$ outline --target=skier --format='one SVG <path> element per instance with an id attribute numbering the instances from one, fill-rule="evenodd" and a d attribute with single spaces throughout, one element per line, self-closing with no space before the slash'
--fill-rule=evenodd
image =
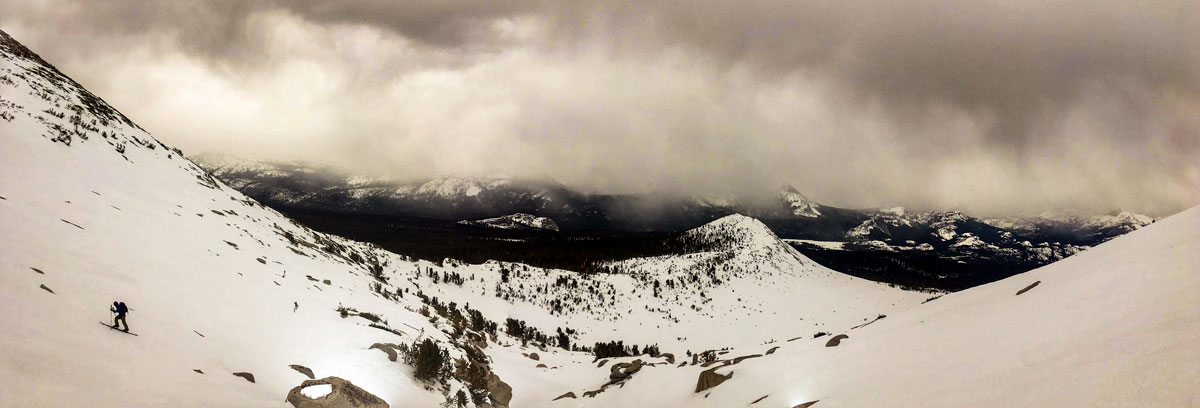
<path id="1" fill-rule="evenodd" d="M 109 311 L 116 313 L 113 323 L 111 327 L 115 329 L 118 327 L 118 323 L 123 325 L 125 327 L 121 330 L 128 333 L 129 327 L 125 316 L 128 311 L 128 309 L 124 303 L 115 301 Z"/>

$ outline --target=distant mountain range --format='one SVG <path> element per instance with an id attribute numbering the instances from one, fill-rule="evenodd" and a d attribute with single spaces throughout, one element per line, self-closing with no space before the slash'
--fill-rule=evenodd
<path id="1" fill-rule="evenodd" d="M 235 188 L 273 206 L 428 218 L 459 221 L 523 214 L 552 219 L 562 230 L 605 229 L 640 231 L 688 229 L 736 212 L 760 219 L 783 238 L 837 241 L 878 241 L 898 246 L 928 243 L 935 247 L 961 244 L 962 234 L 970 233 L 990 243 L 1004 240 L 988 239 L 1009 232 L 1033 244 L 1050 243 L 1091 246 L 1154 222 L 1152 217 L 1117 210 L 1111 214 L 1085 217 L 1050 215 L 996 219 L 978 219 L 956 211 L 911 213 L 902 208 L 848 209 L 827 206 L 810 200 L 792 186 L 783 186 L 776 197 L 745 197 L 717 200 L 677 195 L 622 194 L 584 194 L 557 183 L 537 180 L 450 177 L 397 181 L 342 174 L 325 168 L 293 163 L 276 163 L 245 160 L 223 155 L 204 154 L 191 157 L 196 163 Z"/>
<path id="2" fill-rule="evenodd" d="M 217 155 L 200 155 L 191 158 L 202 167 L 237 190 L 268 205 L 286 211 L 310 211 L 328 214 L 366 215 L 424 219 L 479 226 L 570 232 L 603 230 L 625 232 L 682 231 L 734 213 L 758 219 L 780 237 L 819 262 L 857 276 L 895 283 L 896 268 L 930 275 L 915 281 L 915 286 L 928 286 L 931 281 L 962 279 L 964 274 L 987 275 L 986 279 L 969 278 L 967 286 L 997 279 L 1053 262 L 1156 221 L 1151 217 L 1122 211 L 1092 216 L 1045 215 L 1034 217 L 978 218 L 956 211 L 910 212 L 902 208 L 846 209 L 813 202 L 791 186 L 783 186 L 775 196 L 715 200 L 681 195 L 628 194 L 624 195 L 588 195 L 549 181 L 452 177 L 403 181 L 372 179 L 299 164 L 258 162 Z M 944 285 L 943 289 L 960 289 L 958 283 Z"/>
<path id="3" fill-rule="evenodd" d="M 364 178 L 300 164 L 249 161 L 227 156 L 201 155 L 191 159 L 238 191 L 282 211 L 315 211 L 324 216 L 386 216 L 386 224 L 442 222 L 501 229 L 539 230 L 548 234 L 602 231 L 623 233 L 680 232 L 734 213 L 756 218 L 784 240 L 818 262 L 851 275 L 908 287 L 958 290 L 1010 276 L 1059 260 L 1154 222 L 1154 218 L 1119 210 L 1107 215 L 978 218 L 956 211 L 909 212 L 903 208 L 845 209 L 814 202 L 793 187 L 784 185 L 775 196 L 714 199 L 658 194 L 585 194 L 551 181 L 501 179 L 445 178 L 401 181 Z M 324 229 L 357 239 L 380 242 L 376 236 L 399 233 L 360 233 L 360 229 Z M 537 263 L 532 259 L 517 257 L 508 260 Z"/>

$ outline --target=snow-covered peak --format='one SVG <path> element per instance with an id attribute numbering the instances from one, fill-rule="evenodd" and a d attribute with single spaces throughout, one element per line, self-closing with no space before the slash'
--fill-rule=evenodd
<path id="1" fill-rule="evenodd" d="M 726 253 L 730 258 L 729 263 L 742 268 L 758 268 L 753 265 L 771 265 L 776 269 L 788 273 L 793 270 L 806 268 L 814 263 L 781 239 L 760 220 L 740 214 L 732 214 L 685 232 L 682 236 L 683 241 L 703 248 L 708 251 Z"/>
<path id="2" fill-rule="evenodd" d="M 820 205 L 811 201 L 792 186 L 789 185 L 784 187 L 780 194 L 781 199 L 788 204 L 793 214 L 798 216 L 812 218 L 820 217 L 821 213 L 819 209 Z"/>
<path id="3" fill-rule="evenodd" d="M 754 247 L 774 244 L 782 242 L 765 224 L 754 218 L 739 214 L 732 214 L 685 232 L 685 236 L 696 239 L 705 244 L 714 245 L 722 247 L 735 244 L 742 246 Z"/>

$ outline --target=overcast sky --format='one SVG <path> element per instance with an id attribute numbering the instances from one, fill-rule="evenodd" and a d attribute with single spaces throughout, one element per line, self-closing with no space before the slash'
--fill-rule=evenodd
<path id="1" fill-rule="evenodd" d="M 718 1 L 394 1 L 304 0 L 255 2 L 239 0 L 0 0 L 0 27 L 162 139 L 188 153 L 217 152 L 264 160 L 302 160 L 335 165 L 357 172 L 403 178 L 445 175 L 547 178 L 590 192 L 669 191 L 721 196 L 793 184 L 816 202 L 851 207 L 903 205 L 919 209 L 957 209 L 988 216 L 1056 210 L 1093 213 L 1121 207 L 1162 217 L 1200 203 L 1200 3 L 1194 0 Z"/>

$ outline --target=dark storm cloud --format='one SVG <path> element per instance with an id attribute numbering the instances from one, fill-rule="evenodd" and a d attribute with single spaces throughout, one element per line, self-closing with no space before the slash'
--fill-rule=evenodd
<path id="1" fill-rule="evenodd" d="M 4 28 L 132 115 L 166 141 L 192 149 L 314 160 L 404 177 L 451 173 L 546 177 L 600 191 L 655 189 L 723 196 L 793 182 L 818 200 L 849 206 L 900 204 L 999 213 L 1053 209 L 1096 211 L 1121 206 L 1162 215 L 1200 202 L 1200 25 L 1200 3 L 1182 0 L 1127 2 L 1069 0 L 953 1 L 590 1 L 568 2 L 502 1 L 162 1 L 105 0 L 28 2 L 2 0 Z"/>
<path id="2" fill-rule="evenodd" d="M 392 30 L 408 38 L 439 47 L 470 47 L 475 44 L 488 41 L 488 35 L 492 34 L 489 25 L 493 20 L 520 16 L 532 12 L 537 2 L 505 0 L 473 2 L 459 2 L 435 0 L 406 1 L 402 2 L 371 1 L 302 0 L 280 2 L 279 6 L 287 8 L 314 21 L 355 24 L 368 24 Z"/>
<path id="3" fill-rule="evenodd" d="M 480 2 L 451 2 L 436 0 L 416 0 L 400 2 L 376 1 L 298 0 L 243 1 L 239 0 L 182 0 L 160 1 L 120 0 L 65 0 L 48 7 L 47 13 L 60 18 L 62 24 L 84 32 L 106 35 L 148 35 L 175 34 L 174 39 L 187 50 L 218 58 L 229 56 L 230 52 L 254 42 L 258 34 L 248 22 L 256 13 L 284 10 L 319 24 L 365 24 L 392 31 L 421 44 L 444 48 L 477 48 L 494 40 L 490 25 L 494 20 L 519 16 L 532 12 L 536 3 L 528 1 L 503 0 Z"/>
<path id="4" fill-rule="evenodd" d="M 1200 89 L 1200 3 L 1185 1 L 1124 2 L 1079 0 L 1031 1 L 865 1 L 861 0 L 796 2 L 767 0 L 752 3 L 717 1 L 679 2 L 620 2 L 614 7 L 585 6 L 565 12 L 564 31 L 587 26 L 587 22 L 601 25 L 598 35 L 619 37 L 628 44 L 646 47 L 650 53 L 666 44 L 684 44 L 712 55 L 726 65 L 751 64 L 769 73 L 802 71 L 835 77 L 860 100 L 878 100 L 892 105 L 900 119 L 917 120 L 928 106 L 953 106 L 981 116 L 995 116 L 990 142 L 1024 148 L 1034 123 L 1082 98 L 1087 87 L 1099 82 L 1125 82 L 1157 92 L 1195 92 Z"/>

